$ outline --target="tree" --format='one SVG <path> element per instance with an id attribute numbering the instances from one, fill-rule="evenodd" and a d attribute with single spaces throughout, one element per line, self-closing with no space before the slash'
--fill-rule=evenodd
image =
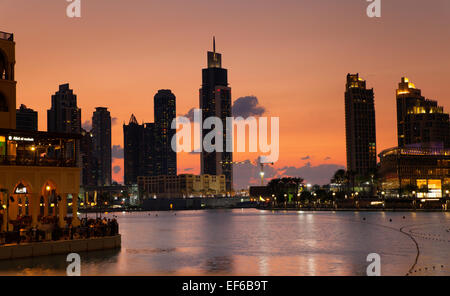
<path id="1" fill-rule="evenodd" d="M 346 172 L 344 169 L 340 169 L 336 171 L 331 180 L 331 183 L 337 184 L 338 186 L 338 191 L 341 192 L 344 185 L 345 185 L 346 181 Z"/>
<path id="2" fill-rule="evenodd" d="M 267 185 L 271 194 L 275 195 L 277 203 L 283 203 L 288 201 L 287 197 L 292 196 L 296 197 L 299 192 L 299 188 L 303 183 L 305 179 L 299 178 L 285 177 L 287 178 L 276 179 L 272 179 Z"/>
<path id="3" fill-rule="evenodd" d="M 416 194 L 419 190 L 418 186 L 413 184 L 409 184 L 405 186 L 404 191 L 409 196 L 414 196 L 413 192 L 416 192 Z"/>

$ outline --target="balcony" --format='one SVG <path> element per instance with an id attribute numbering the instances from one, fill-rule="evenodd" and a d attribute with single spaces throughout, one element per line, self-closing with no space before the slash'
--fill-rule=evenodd
<path id="1" fill-rule="evenodd" d="M 14 35 L 11 33 L 4 32 L 0 31 L 0 38 L 1 40 L 14 41 Z"/>
<path id="2" fill-rule="evenodd" d="M 79 135 L 62 134 L 42 132 L 35 132 L 14 130 L 4 129 L 0 129 L 0 166 L 25 166 L 48 167 L 77 167 L 77 161 L 79 140 L 81 136 Z"/>

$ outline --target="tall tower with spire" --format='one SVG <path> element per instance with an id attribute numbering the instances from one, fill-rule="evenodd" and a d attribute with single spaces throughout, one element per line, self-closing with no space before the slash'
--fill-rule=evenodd
<path id="1" fill-rule="evenodd" d="M 227 135 L 232 133 L 226 129 L 226 118 L 232 116 L 231 105 L 231 89 L 228 84 L 228 73 L 227 69 L 222 68 L 222 55 L 216 52 L 215 36 L 213 39 L 213 51 L 207 52 L 207 68 L 202 70 L 202 87 L 200 90 L 200 107 L 202 111 L 203 122 L 207 117 L 217 117 L 221 119 L 224 127 L 223 138 L 223 152 L 207 152 L 203 150 L 201 154 L 201 173 L 212 175 L 225 175 L 227 192 L 231 194 L 233 187 L 233 158 L 231 152 L 226 152 Z M 204 129 L 202 139 L 212 130 Z"/>

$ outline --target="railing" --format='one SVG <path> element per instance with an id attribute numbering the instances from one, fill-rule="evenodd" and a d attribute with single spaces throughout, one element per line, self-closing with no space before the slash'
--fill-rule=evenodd
<path id="1" fill-rule="evenodd" d="M 56 159 L 40 157 L 31 157 L 9 156 L 0 156 L 0 165 L 9 166 L 27 166 L 50 167 L 77 167 L 76 161 L 72 159 Z"/>
<path id="2" fill-rule="evenodd" d="M 4 32 L 0 31 L 0 39 L 4 40 L 13 41 L 14 41 L 14 35 L 11 33 Z"/>

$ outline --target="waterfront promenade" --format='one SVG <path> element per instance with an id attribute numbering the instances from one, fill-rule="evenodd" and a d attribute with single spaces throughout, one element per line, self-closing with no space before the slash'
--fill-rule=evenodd
<path id="1" fill-rule="evenodd" d="M 0 260 L 7 259 L 12 259 L 60 254 L 67 254 L 71 252 L 80 252 L 100 250 L 119 248 L 121 244 L 121 237 L 119 233 L 119 226 L 116 219 L 86 218 L 82 218 L 80 226 L 76 227 L 69 226 L 64 228 L 60 228 L 57 223 L 51 224 L 47 224 L 47 227 L 24 229 L 19 229 L 15 231 L 3 232 L 0 233 Z"/>

